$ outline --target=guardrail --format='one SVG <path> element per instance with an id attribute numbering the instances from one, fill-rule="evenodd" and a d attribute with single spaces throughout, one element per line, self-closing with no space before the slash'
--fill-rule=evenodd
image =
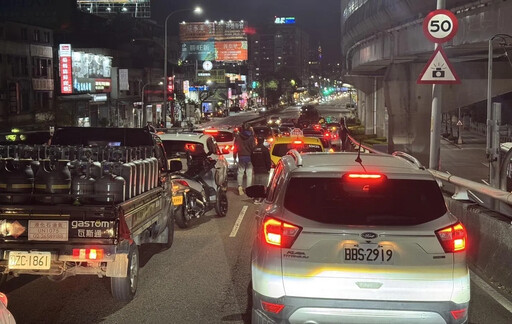
<path id="1" fill-rule="evenodd" d="M 445 183 L 449 183 L 455 187 L 454 193 L 451 198 L 455 200 L 472 201 L 491 210 L 501 213 L 508 217 L 512 218 L 512 193 L 501 189 L 494 188 L 488 185 L 472 181 L 453 175 L 449 173 L 431 169 L 426 169 L 431 173 L 441 186 Z M 358 143 L 353 137 L 349 135 L 349 139 L 356 151 L 360 146 L 366 153 L 383 154 L 387 154 Z M 409 154 L 398 151 L 391 154 L 405 159 L 421 168 L 425 169 L 416 158 Z M 501 183 L 506 183 L 507 172 L 501 172 Z M 506 170 L 508 164 L 503 163 L 502 170 Z M 484 199 L 476 194 L 486 196 L 489 199 Z M 510 152 L 506 157 L 512 157 L 512 148 Z"/>

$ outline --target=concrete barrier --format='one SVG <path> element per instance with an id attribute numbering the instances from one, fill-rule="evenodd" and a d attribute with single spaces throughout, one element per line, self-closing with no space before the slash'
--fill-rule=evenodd
<path id="1" fill-rule="evenodd" d="M 507 292 L 512 294 L 512 227 L 511 220 L 497 213 L 473 203 L 457 201 L 445 196 L 445 200 L 449 209 L 455 216 L 459 218 L 466 228 L 468 235 L 468 246 L 467 250 L 468 262 L 479 272 L 485 277 Z"/>

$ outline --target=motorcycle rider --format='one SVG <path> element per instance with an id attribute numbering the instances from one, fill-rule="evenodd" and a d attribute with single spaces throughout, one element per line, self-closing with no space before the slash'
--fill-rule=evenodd
<path id="1" fill-rule="evenodd" d="M 235 161 L 238 159 L 237 181 L 238 185 L 238 192 L 240 196 L 244 194 L 243 180 L 244 172 L 247 178 L 246 180 L 247 187 L 252 186 L 253 168 L 251 161 L 251 154 L 255 145 L 255 141 L 251 127 L 247 124 L 243 124 L 240 133 L 236 137 L 234 143 L 235 149 L 233 154 Z"/>

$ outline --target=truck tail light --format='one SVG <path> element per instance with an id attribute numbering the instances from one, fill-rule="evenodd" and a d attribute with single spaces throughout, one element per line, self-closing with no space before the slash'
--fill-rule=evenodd
<path id="1" fill-rule="evenodd" d="M 101 260 L 103 259 L 104 251 L 103 249 L 73 249 L 73 258 L 81 259 L 94 260 Z"/>
<path id="2" fill-rule="evenodd" d="M 302 228 L 298 226 L 282 221 L 272 217 L 267 216 L 264 221 L 263 226 L 264 236 L 265 240 L 268 244 L 284 248 L 290 248 L 298 236 Z"/>
<path id="3" fill-rule="evenodd" d="M 467 234 L 466 230 L 460 221 L 454 224 L 442 229 L 435 231 L 436 235 L 443 248 L 446 253 L 455 252 L 460 252 L 466 250 Z"/>

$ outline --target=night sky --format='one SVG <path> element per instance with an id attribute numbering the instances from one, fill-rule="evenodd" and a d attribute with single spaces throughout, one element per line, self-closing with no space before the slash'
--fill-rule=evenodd
<path id="1" fill-rule="evenodd" d="M 258 27 L 269 21 L 273 21 L 273 16 L 296 16 L 296 23 L 303 29 L 310 34 L 310 42 L 318 41 L 322 47 L 326 61 L 335 62 L 339 60 L 340 52 L 340 0 L 152 0 L 152 18 L 162 24 L 167 14 L 177 9 L 192 8 L 198 5 L 203 8 L 203 14 L 198 16 L 188 12 L 175 14 L 176 23 L 170 22 L 169 32 L 177 33 L 177 25 L 178 21 L 226 20 L 247 20 L 250 26 Z"/>

